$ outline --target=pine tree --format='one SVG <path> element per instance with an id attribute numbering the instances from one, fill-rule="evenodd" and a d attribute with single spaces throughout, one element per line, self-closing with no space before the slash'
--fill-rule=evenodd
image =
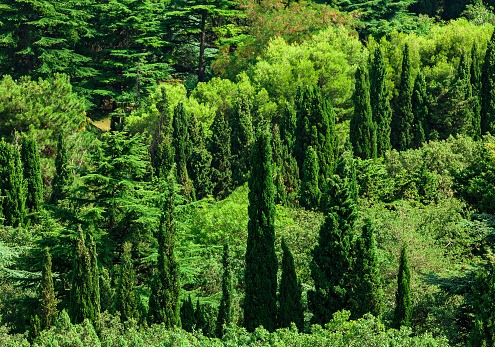
<path id="1" fill-rule="evenodd" d="M 419 148 L 421 145 L 427 141 L 429 133 L 429 128 L 428 124 L 429 116 L 428 102 L 426 88 L 426 82 L 423 73 L 419 72 L 416 78 L 414 86 L 412 100 L 414 119 L 413 129 L 414 135 L 414 144 L 415 148 Z"/>
<path id="2" fill-rule="evenodd" d="M 488 132 L 493 132 L 495 119 L 495 30 L 488 43 L 481 75 L 481 112 L 480 119 L 481 134 L 485 134 Z"/>
<path id="3" fill-rule="evenodd" d="M 225 198 L 230 193 L 232 185 L 231 157 L 230 130 L 224 114 L 223 112 L 219 112 L 216 116 L 212 128 L 212 136 L 211 136 L 208 148 L 212 156 L 212 160 L 211 164 L 212 172 L 213 195 L 218 198 Z"/>
<path id="4" fill-rule="evenodd" d="M 395 112 L 393 112 L 391 126 L 391 144 L 393 148 L 401 151 L 411 148 L 413 141 L 413 131 L 412 126 L 414 118 L 412 110 L 412 103 L 413 85 L 411 61 L 409 45 L 406 43 L 403 53 L 402 67 L 399 90 Z"/>
<path id="5" fill-rule="evenodd" d="M 355 74 L 356 82 L 355 92 L 353 96 L 354 108 L 354 112 L 350 122 L 350 140 L 353 146 L 354 152 L 355 155 L 364 159 L 376 158 L 377 154 L 377 143 L 376 126 L 372 118 L 372 113 L 370 99 L 370 94 L 367 74 L 365 69 L 362 67 L 358 67 Z"/>
<path id="6" fill-rule="evenodd" d="M 392 113 L 391 110 L 389 98 L 389 93 L 387 89 L 386 66 L 382 48 L 379 46 L 374 53 L 369 75 L 370 81 L 370 99 L 372 111 L 372 117 L 373 121 L 376 125 L 377 143 L 377 156 L 383 156 L 385 152 L 391 148 L 390 139 L 390 134 L 391 130 L 390 126 Z"/>
<path id="7" fill-rule="evenodd" d="M 222 296 L 219 308 L 218 315 L 215 332 L 216 336 L 220 339 L 223 335 L 225 325 L 226 326 L 233 322 L 233 288 L 231 268 L 231 261 L 229 251 L 229 247 L 227 243 L 223 246 L 223 265 L 222 288 Z"/>
<path id="8" fill-rule="evenodd" d="M 191 295 L 189 295 L 188 300 L 183 301 L 180 311 L 180 316 L 182 327 L 185 331 L 189 332 L 193 332 L 196 326 L 196 323 L 195 310 L 192 302 Z"/>
<path id="9" fill-rule="evenodd" d="M 122 321 L 126 321 L 130 319 L 137 318 L 138 314 L 138 310 L 136 297 L 134 293 L 135 277 L 131 255 L 131 243 L 125 242 L 123 249 L 124 251 L 121 258 L 120 270 L 120 274 L 116 296 L 116 310 L 121 313 Z"/>
<path id="10" fill-rule="evenodd" d="M 412 311 L 412 307 L 410 295 L 410 282 L 411 276 L 409 267 L 408 262 L 406 250 L 406 245 L 404 244 L 401 251 L 400 262 L 397 280 L 398 286 L 396 294 L 396 304 L 393 321 L 393 326 L 398 329 L 402 326 L 411 326 Z"/>
<path id="11" fill-rule="evenodd" d="M 251 112 L 252 106 L 247 96 L 241 94 L 237 98 L 234 114 L 231 120 L 231 141 L 232 169 L 232 177 L 234 186 L 239 186 L 246 182 L 247 180 L 249 165 L 250 147 L 254 139 L 254 131 L 252 121 Z"/>
<path id="12" fill-rule="evenodd" d="M 276 313 L 277 269 L 278 265 L 274 247 L 275 237 L 274 224 L 275 220 L 274 187 L 272 179 L 270 138 L 266 132 L 260 132 L 253 146 L 250 164 L 252 169 L 249 181 L 248 234 L 246 253 L 244 316 L 244 323 L 247 330 L 251 332 L 261 325 L 270 332 L 276 328 Z"/>
<path id="13" fill-rule="evenodd" d="M 39 309 L 40 325 L 43 330 L 50 328 L 54 324 L 56 319 L 58 315 L 56 294 L 54 290 L 53 280 L 52 273 L 52 266 L 51 255 L 46 247 L 44 254 L 42 274 L 41 284 L 40 289 L 40 304 Z"/>
<path id="14" fill-rule="evenodd" d="M 57 150 L 57 155 L 55 160 L 55 164 L 56 172 L 52 182 L 52 191 L 50 201 L 51 205 L 57 205 L 59 202 L 67 197 L 67 188 L 72 182 L 72 173 L 69 167 L 69 156 L 65 140 L 65 135 L 61 132 L 58 137 Z"/>
<path id="15" fill-rule="evenodd" d="M 474 40 L 471 52 L 471 68 L 470 72 L 471 76 L 471 82 L 473 98 L 472 108 L 473 118 L 473 138 L 478 141 L 481 137 L 481 75 L 480 55 L 478 45 L 476 40 Z"/>
<path id="16" fill-rule="evenodd" d="M 29 135 L 24 135 L 22 139 L 21 156 L 23 165 L 24 181 L 27 187 L 26 196 L 26 207 L 32 221 L 39 221 L 39 214 L 42 208 L 43 200 L 43 185 L 40 164 L 40 158 L 36 140 L 32 133 Z"/>
<path id="17" fill-rule="evenodd" d="M 366 313 L 370 313 L 377 317 L 380 316 L 383 308 L 382 297 L 381 279 L 376 251 L 375 239 L 374 235 L 375 231 L 369 218 L 363 227 L 362 234 L 357 241 L 356 248 L 356 260 L 354 270 L 354 280 L 351 310 L 352 316 L 357 319 L 362 317 Z"/>
<path id="18" fill-rule="evenodd" d="M 2 140 L 0 142 L 0 153 L 1 175 L 0 188 L 4 196 L 2 208 L 4 219 L 4 224 L 10 226 L 17 226 L 24 223 L 26 212 L 25 202 L 26 198 L 26 192 L 25 192 L 20 154 L 18 148 L 7 143 Z"/>
<path id="19" fill-rule="evenodd" d="M 293 256 L 286 244 L 285 239 L 282 239 L 282 248 L 283 252 L 282 267 L 282 272 L 278 299 L 279 303 L 279 309 L 277 315 L 278 328 L 283 328 L 290 327 L 291 323 L 295 323 L 299 331 L 303 331 L 304 325 L 304 312 L 301 298 L 302 292 L 301 284 L 296 275 Z"/>
<path id="20" fill-rule="evenodd" d="M 303 178 L 301 184 L 301 194 L 300 205 L 308 209 L 313 209 L 318 207 L 320 202 L 321 196 L 321 191 L 318 184 L 318 170 L 319 172 L 318 159 L 316 153 L 310 145 L 306 152 L 306 157 L 304 162 L 303 171 Z"/>
<path id="21" fill-rule="evenodd" d="M 163 322 L 168 329 L 172 328 L 180 325 L 179 296 L 180 296 L 179 273 L 179 266 L 175 258 L 174 249 L 176 234 L 174 204 L 175 190 L 173 180 L 173 175 L 169 179 L 169 185 L 164 200 L 161 220 L 158 235 L 158 259 L 156 271 L 151 286 L 151 294 L 149 304 L 149 315 L 148 319 L 150 324 L 155 323 L 159 324 Z"/>

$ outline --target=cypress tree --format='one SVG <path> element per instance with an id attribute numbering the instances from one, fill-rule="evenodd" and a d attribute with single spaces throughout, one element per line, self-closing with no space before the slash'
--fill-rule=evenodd
<path id="1" fill-rule="evenodd" d="M 72 182 L 72 173 L 69 167 L 69 156 L 68 151 L 66 146 L 65 137 L 61 131 L 58 138 L 57 149 L 57 155 L 55 160 L 55 164 L 56 172 L 52 182 L 52 191 L 50 200 L 50 204 L 57 205 L 59 201 L 65 199 L 67 196 L 67 188 Z"/>
<path id="2" fill-rule="evenodd" d="M 471 76 L 471 82 L 473 98 L 472 108 L 473 118 L 473 138 L 478 141 L 481 137 L 481 100 L 480 96 L 481 90 L 481 74 L 480 55 L 478 46 L 476 40 L 474 40 L 471 52 L 471 68 L 470 72 Z"/>
<path id="3" fill-rule="evenodd" d="M 237 99 L 234 115 L 231 120 L 231 140 L 232 170 L 232 176 L 234 186 L 241 186 L 247 179 L 249 164 L 250 147 L 254 139 L 254 133 L 251 114 L 251 105 L 248 96 L 241 94 Z"/>
<path id="4" fill-rule="evenodd" d="M 155 171 L 155 177 L 166 179 L 168 176 L 172 168 L 174 163 L 175 153 L 174 148 L 172 145 L 171 135 L 161 134 L 160 137 L 160 142 L 158 143 L 156 152 L 154 157 L 153 164 Z"/>
<path id="5" fill-rule="evenodd" d="M 426 82 L 423 73 L 419 72 L 417 76 L 415 81 L 413 93 L 412 100 L 414 119 L 413 131 L 414 133 L 414 146 L 418 148 L 427 141 L 429 133 L 429 128 L 428 124 L 429 114 L 426 86 Z"/>
<path id="6" fill-rule="evenodd" d="M 31 316 L 30 323 L 30 327 L 29 331 L 28 340 L 32 343 L 40 334 L 42 329 L 41 328 L 41 323 L 39 318 L 38 315 L 33 315 L 35 316 Z"/>
<path id="7" fill-rule="evenodd" d="M 249 180 L 248 235 L 246 254 L 244 315 L 244 323 L 247 330 L 251 332 L 261 325 L 271 333 L 276 327 L 276 313 L 277 269 L 278 265 L 274 247 L 275 237 L 274 224 L 275 220 L 274 187 L 272 179 L 270 139 L 268 133 L 262 131 L 258 136 L 253 146 L 250 163 L 252 169 Z"/>
<path id="8" fill-rule="evenodd" d="M 457 134 L 457 133 L 472 136 L 473 134 L 473 128 L 472 99 L 472 93 L 471 76 L 469 62 L 469 58 L 465 50 L 463 51 L 461 57 L 458 67 L 456 79 L 454 84 L 450 101 L 455 104 L 452 116 L 452 133 Z"/>
<path id="9" fill-rule="evenodd" d="M 40 300 L 39 312 L 40 322 L 41 329 L 45 330 L 53 326 L 58 316 L 56 293 L 55 293 L 54 289 L 52 273 L 52 265 L 51 256 L 47 247 L 44 253 L 42 275 L 40 290 L 41 291 Z"/>
<path id="10" fill-rule="evenodd" d="M 229 248 L 228 244 L 224 244 L 223 251 L 223 265 L 222 288 L 222 296 L 219 308 L 218 316 L 216 324 L 216 328 L 215 332 L 217 337 L 220 338 L 223 336 L 224 326 L 226 326 L 233 322 L 233 288 L 231 268 L 231 261 L 229 252 Z"/>
<path id="11" fill-rule="evenodd" d="M 397 280 L 398 286 L 396 294 L 396 304 L 393 321 L 393 326 L 398 329 L 402 326 L 411 326 L 412 311 L 412 307 L 410 295 L 410 280 L 411 276 L 409 267 L 408 262 L 406 250 L 406 245 L 404 244 L 401 251 L 400 262 Z"/>
<path id="12" fill-rule="evenodd" d="M 409 46 L 406 42 L 403 53 L 402 67 L 398 97 L 395 111 L 392 116 L 391 128 L 391 144 L 393 148 L 401 151 L 411 148 L 413 141 L 413 131 L 412 126 L 414 119 L 412 108 L 412 101 L 413 87 L 412 70 Z"/>
<path id="13" fill-rule="evenodd" d="M 484 134 L 488 132 L 493 132 L 495 119 L 495 31 L 494 31 L 489 42 L 488 43 L 481 75 L 481 111 L 480 120 L 481 134 Z"/>
<path id="14" fill-rule="evenodd" d="M 290 327 L 291 323 L 295 323 L 299 331 L 303 331 L 304 325 L 304 312 L 301 298 L 302 292 L 302 288 L 295 271 L 294 261 L 293 256 L 286 244 L 285 239 L 282 239 L 282 248 L 283 252 L 282 267 L 282 273 L 280 283 L 278 301 L 279 299 L 279 309 L 277 315 L 278 328 Z"/>
<path id="15" fill-rule="evenodd" d="M 189 332 L 193 332 L 195 328 L 196 324 L 195 310 L 192 302 L 191 295 L 189 295 L 188 300 L 185 300 L 182 304 L 180 311 L 180 316 L 182 327 L 185 331 Z"/>
<path id="16" fill-rule="evenodd" d="M 211 168 L 212 156 L 204 146 L 204 145 L 199 146 L 192 149 L 191 159 L 189 160 L 190 168 L 189 170 L 192 181 L 193 180 L 197 199 L 201 199 L 211 194 L 212 190 L 211 173 Z"/>
<path id="17" fill-rule="evenodd" d="M 205 313 L 202 306 L 200 304 L 199 298 L 197 298 L 197 301 L 195 310 L 194 314 L 196 323 L 196 329 L 195 327 L 196 332 L 201 330 L 203 335 L 207 337 L 207 320 L 205 316 Z"/>
<path id="18" fill-rule="evenodd" d="M 212 156 L 211 166 L 212 170 L 211 180 L 213 185 L 213 196 L 220 198 L 225 198 L 230 193 L 232 185 L 231 156 L 230 134 L 231 132 L 223 112 L 218 112 L 215 118 L 212 128 L 212 136 L 211 136 L 208 149 Z"/>
<path id="19" fill-rule="evenodd" d="M 319 172 L 318 159 L 316 153 L 310 145 L 307 150 L 303 168 L 303 178 L 301 184 L 301 195 L 300 204 L 307 209 L 313 209 L 318 207 L 320 202 L 321 196 L 321 190 L 319 189 L 318 178 L 318 170 Z"/>
<path id="20" fill-rule="evenodd" d="M 150 324 L 155 323 L 159 324 L 163 322 L 168 329 L 172 328 L 180 324 L 179 298 L 180 294 L 179 277 L 179 266 L 176 260 L 174 252 L 174 247 L 176 234 L 174 205 L 175 189 L 174 190 L 173 175 L 169 179 L 169 185 L 164 200 L 161 219 L 158 234 L 158 259 L 156 271 L 151 286 L 151 294 L 149 304 L 149 315 L 148 319 Z"/>
<path id="21" fill-rule="evenodd" d="M 358 67 L 355 74 L 356 82 L 355 91 L 353 96 L 354 108 L 354 112 L 350 122 L 350 140 L 353 146 L 354 152 L 355 155 L 364 159 L 376 158 L 377 154 L 377 143 L 376 126 L 372 118 L 372 113 L 370 99 L 370 94 L 367 74 L 365 69 L 362 67 Z"/>
<path id="22" fill-rule="evenodd" d="M 390 139 L 390 134 L 391 130 L 390 126 L 392 113 L 391 110 L 389 98 L 389 93 L 387 89 L 386 68 L 385 60 L 382 48 L 379 46 L 374 53 L 369 75 L 370 81 L 370 98 L 372 113 L 372 117 L 373 121 L 376 125 L 377 147 L 377 156 L 383 156 L 385 152 L 391 148 Z"/>
<path id="23" fill-rule="evenodd" d="M 366 313 L 370 313 L 377 317 L 380 316 L 383 308 L 382 297 L 381 279 L 376 251 L 375 239 L 374 235 L 375 231 L 369 218 L 363 227 L 362 233 L 356 244 L 356 260 L 354 270 L 354 281 L 351 310 L 352 316 L 356 319 L 360 318 Z"/>
<path id="24" fill-rule="evenodd" d="M 138 310 L 136 297 L 134 293 L 135 277 L 131 255 L 131 243 L 126 242 L 123 247 L 124 251 L 121 258 L 120 270 L 120 274 L 116 296 L 116 310 L 121 313 L 122 321 L 126 321 L 130 319 L 137 318 L 138 314 Z"/>
<path id="25" fill-rule="evenodd" d="M 5 197 L 3 200 L 2 207 L 5 225 L 16 226 L 23 224 L 26 214 L 26 209 L 25 205 L 26 197 L 23 179 L 22 167 L 18 148 L 7 143 L 2 140 L 0 144 L 0 159 L 2 162 L 2 179 L 0 183 L 2 191 Z"/>
<path id="26" fill-rule="evenodd" d="M 33 134 L 25 135 L 22 138 L 21 156 L 23 165 L 24 180 L 27 188 L 26 195 L 26 207 L 32 221 L 39 221 L 39 214 L 41 210 L 43 201 L 43 185 L 40 164 L 40 158 L 36 140 Z"/>

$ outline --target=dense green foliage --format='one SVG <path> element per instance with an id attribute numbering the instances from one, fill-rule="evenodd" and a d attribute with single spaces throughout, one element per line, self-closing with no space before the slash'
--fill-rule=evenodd
<path id="1" fill-rule="evenodd" d="M 407 256 L 406 245 L 404 244 L 401 251 L 399 268 L 397 278 L 397 285 L 398 287 L 396 295 L 396 305 L 394 315 L 393 324 L 396 328 L 400 328 L 402 326 L 410 326 L 412 317 L 412 307 L 411 300 L 410 287 L 411 275 Z"/>

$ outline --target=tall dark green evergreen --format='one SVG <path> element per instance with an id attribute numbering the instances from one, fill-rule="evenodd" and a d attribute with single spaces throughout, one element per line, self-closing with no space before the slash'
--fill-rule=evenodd
<path id="1" fill-rule="evenodd" d="M 410 293 L 410 283 L 411 275 L 408 263 L 406 245 L 404 244 L 401 252 L 399 269 L 397 279 L 398 288 L 396 294 L 396 305 L 394 313 L 393 326 L 398 329 L 402 326 L 411 326 L 412 311 L 412 307 Z"/>
<path id="2" fill-rule="evenodd" d="M 304 327 L 304 311 L 301 297 L 302 293 L 302 288 L 296 274 L 293 256 L 286 244 L 285 239 L 282 239 L 282 248 L 283 252 L 282 267 L 282 273 L 280 282 L 278 299 L 279 303 L 279 308 L 277 314 L 277 318 L 278 328 L 283 328 L 290 327 L 291 323 L 295 323 L 299 331 L 303 331 Z"/>
<path id="3" fill-rule="evenodd" d="M 216 326 L 215 333 L 217 337 L 222 338 L 224 331 L 224 326 L 226 326 L 233 322 L 233 288 L 232 275 L 231 262 L 228 244 L 224 244 L 223 251 L 223 265 L 222 288 L 222 296 L 219 308 L 217 321 L 216 322 Z"/>
<path id="4" fill-rule="evenodd" d="M 213 186 L 211 180 L 211 168 L 212 156 L 204 146 L 205 145 L 200 145 L 202 146 L 193 148 L 190 160 L 189 161 L 190 168 L 188 170 L 190 176 L 193 181 L 195 189 L 196 198 L 201 199 L 211 194 Z"/>
<path id="5" fill-rule="evenodd" d="M 149 323 L 164 323 L 167 328 L 172 328 L 180 325 L 180 314 L 179 299 L 180 295 L 179 274 L 179 266 L 175 257 L 174 248 L 176 233 L 174 205 L 175 191 L 173 180 L 173 176 L 170 176 L 168 188 L 165 194 L 162 210 L 162 215 L 158 232 L 158 259 L 154 277 L 151 284 L 151 294 L 149 302 L 149 314 L 148 319 Z"/>
<path id="6" fill-rule="evenodd" d="M 192 302 L 191 295 L 189 295 L 187 300 L 183 301 L 182 305 L 180 309 L 180 316 L 182 328 L 183 329 L 188 332 L 193 332 L 196 326 L 196 322 L 195 311 L 194 306 Z"/>
<path id="7" fill-rule="evenodd" d="M 471 52 L 471 67 L 470 71 L 471 75 L 471 82 L 473 97 L 472 107 L 473 119 L 473 138 L 478 141 L 481 137 L 481 71 L 480 54 L 477 42 L 478 41 L 474 40 Z"/>
<path id="8" fill-rule="evenodd" d="M 396 106 L 392 116 L 391 128 L 391 144 L 393 148 L 401 151 L 411 148 L 413 143 L 413 125 L 414 117 L 412 108 L 413 80 L 409 45 L 406 42 L 403 53 L 402 66 L 400 81 L 399 92 L 396 102 Z"/>
<path id="9" fill-rule="evenodd" d="M 213 196 L 220 198 L 225 198 L 230 193 L 232 185 L 231 156 L 231 144 L 230 135 L 231 131 L 225 118 L 224 112 L 218 112 L 215 118 L 212 128 L 212 136 L 211 136 L 208 149 L 212 156 L 211 168 L 212 172 L 211 180 L 213 185 Z"/>
<path id="10" fill-rule="evenodd" d="M 356 259 L 354 269 L 354 278 L 351 311 L 352 316 L 357 319 L 362 317 L 366 313 L 370 313 L 376 316 L 380 316 L 383 308 L 382 289 L 380 271 L 376 251 L 375 236 L 374 238 L 375 231 L 373 227 L 372 222 L 368 219 L 363 227 L 362 233 L 357 242 L 355 249 Z"/>
<path id="11" fill-rule="evenodd" d="M 46 248 L 44 253 L 42 275 L 41 283 L 40 288 L 40 300 L 39 309 L 40 325 L 43 330 L 47 329 L 54 325 L 55 321 L 58 316 L 57 304 L 58 302 L 54 289 L 52 273 L 52 265 L 51 256 L 47 248 Z"/>
<path id="12" fill-rule="evenodd" d="M 429 113 L 428 100 L 426 88 L 426 83 L 424 75 L 422 72 L 419 72 L 416 78 L 413 91 L 412 100 L 414 119 L 413 127 L 414 141 L 414 147 L 418 148 L 427 141 L 429 134 Z"/>
<path id="13" fill-rule="evenodd" d="M 303 177 L 301 183 L 301 192 L 300 205 L 308 209 L 313 209 L 318 207 L 320 203 L 321 195 L 321 191 L 319 187 L 318 178 L 319 167 L 317 155 L 311 145 L 307 149 L 303 169 Z"/>
<path id="14" fill-rule="evenodd" d="M 242 94 L 237 97 L 234 115 L 231 120 L 231 143 L 232 167 L 232 174 L 233 184 L 236 186 L 242 185 L 247 180 L 249 165 L 250 147 L 254 139 L 254 132 L 251 113 L 252 106 L 248 97 Z"/>
<path id="15" fill-rule="evenodd" d="M 488 43 L 484 59 L 484 62 L 481 74 L 481 112 L 480 119 L 481 134 L 484 134 L 488 132 L 493 132 L 495 120 L 495 31 L 491 37 L 490 41 Z"/>
<path id="16" fill-rule="evenodd" d="M 377 141 L 376 126 L 373 120 L 370 99 L 370 94 L 368 78 L 365 68 L 361 67 L 358 67 L 355 75 L 356 80 L 355 91 L 353 96 L 354 112 L 350 122 L 350 132 L 349 134 L 351 143 L 352 143 L 355 155 L 364 159 L 376 158 L 377 154 Z"/>
<path id="17" fill-rule="evenodd" d="M 17 226 L 24 223 L 26 214 L 26 208 L 25 204 L 26 198 L 20 154 L 18 148 L 3 141 L 3 138 L 0 142 L 0 163 L 2 166 L 0 169 L 1 175 L 0 188 L 4 197 L 2 203 L 2 207 L 5 225 L 13 226 Z"/>
<path id="18" fill-rule="evenodd" d="M 122 321 L 126 321 L 130 319 L 137 318 L 138 314 L 138 309 L 137 300 L 134 292 L 135 280 L 135 273 L 133 267 L 131 251 L 132 246 L 130 242 L 125 242 L 123 249 L 123 253 L 121 259 L 120 269 L 118 285 L 116 295 L 116 310 L 120 312 Z"/>
<path id="19" fill-rule="evenodd" d="M 91 236 L 85 242 L 82 229 L 79 227 L 74 265 L 72 272 L 72 277 L 70 293 L 69 313 L 71 321 L 75 324 L 82 323 L 86 318 L 95 323 L 99 317 L 100 311 L 100 306 L 99 283 L 96 253 L 96 247 Z"/>
<path id="20" fill-rule="evenodd" d="M 473 97 L 472 93 L 471 76 L 469 61 L 469 57 L 466 51 L 462 51 L 461 58 L 458 66 L 456 78 L 451 92 L 452 96 L 450 101 L 453 105 L 452 116 L 451 122 L 452 126 L 451 133 L 473 136 L 473 124 L 472 101 Z"/>
<path id="21" fill-rule="evenodd" d="M 66 144 L 65 139 L 65 135 L 62 133 L 60 133 L 58 138 L 57 149 L 57 155 L 55 160 L 55 164 L 56 172 L 52 182 L 52 191 L 50 201 L 51 205 L 57 205 L 59 201 L 65 199 L 67 196 L 67 190 L 68 186 L 72 183 L 72 173 L 69 167 L 69 155 Z"/>
<path id="22" fill-rule="evenodd" d="M 32 221 L 38 221 L 43 202 L 43 184 L 40 165 L 40 158 L 36 140 L 33 134 L 25 135 L 22 138 L 21 156 L 23 165 L 24 181 L 26 185 L 26 207 Z"/>
<path id="23" fill-rule="evenodd" d="M 253 147 L 250 161 L 251 173 L 249 181 L 248 234 L 246 253 L 244 312 L 244 323 L 247 330 L 251 332 L 261 325 L 269 331 L 274 331 L 276 327 L 276 313 L 277 270 L 278 264 L 275 252 L 275 233 L 274 224 L 275 220 L 274 187 L 272 178 L 270 136 L 266 131 L 261 131 L 258 135 Z"/>
<path id="24" fill-rule="evenodd" d="M 392 113 L 389 98 L 389 93 L 387 88 L 386 67 L 384 55 L 381 46 L 378 46 L 375 50 L 370 68 L 369 76 L 370 80 L 370 98 L 372 113 L 372 117 L 373 121 L 376 125 L 377 147 L 377 156 L 383 156 L 385 152 L 391 148 L 390 139 L 390 126 Z"/>

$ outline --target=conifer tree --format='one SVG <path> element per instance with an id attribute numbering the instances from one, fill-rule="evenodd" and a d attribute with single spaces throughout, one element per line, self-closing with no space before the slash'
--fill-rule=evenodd
<path id="1" fill-rule="evenodd" d="M 411 148 L 413 141 L 413 131 L 412 126 L 414 118 L 412 108 L 413 80 L 409 45 L 406 43 L 403 53 L 401 76 L 400 79 L 399 93 L 395 110 L 392 116 L 391 129 L 391 144 L 393 148 L 401 151 Z"/>
<path id="2" fill-rule="evenodd" d="M 188 299 L 183 302 L 180 311 L 180 316 L 182 327 L 185 331 L 189 332 L 193 332 L 195 328 L 196 324 L 195 310 L 192 302 L 191 295 L 189 295 Z"/>
<path id="3" fill-rule="evenodd" d="M 148 319 L 150 324 L 155 323 L 159 324 L 163 322 L 168 329 L 180 325 L 179 296 L 180 296 L 179 273 L 179 266 L 176 260 L 174 252 L 174 247 L 176 235 L 174 204 L 175 191 L 172 174 L 169 179 L 169 183 L 163 203 L 162 215 L 158 232 L 158 259 L 156 271 L 151 286 L 151 294 L 149 304 L 149 315 Z"/>
<path id="4" fill-rule="evenodd" d="M 480 55 L 478 45 L 476 40 L 474 40 L 471 52 L 471 67 L 470 71 L 471 77 L 471 82 L 473 98 L 472 106 L 473 122 L 473 138 L 478 141 L 481 137 L 481 100 L 480 96 L 481 92 L 481 72 Z"/>
<path id="5" fill-rule="evenodd" d="M 196 332 L 201 330 L 203 335 L 207 337 L 207 324 L 208 324 L 205 313 L 201 304 L 198 297 L 194 314 L 196 323 L 196 329 L 195 327 Z"/>
<path id="6" fill-rule="evenodd" d="M 32 133 L 29 135 L 24 135 L 22 138 L 21 154 L 23 166 L 24 179 L 26 186 L 26 208 L 32 221 L 38 221 L 43 201 L 43 184 L 41 175 L 40 158 L 36 140 Z"/>
<path id="7" fill-rule="evenodd" d="M 41 323 L 39 318 L 38 315 L 33 315 L 35 316 L 31 316 L 30 322 L 30 326 L 28 338 L 31 343 L 40 335 L 42 329 L 41 328 Z"/>
<path id="8" fill-rule="evenodd" d="M 157 145 L 157 149 L 153 159 L 153 164 L 155 171 L 155 176 L 159 178 L 165 179 L 169 176 L 170 171 L 173 167 L 175 158 L 175 151 L 172 145 L 172 134 L 160 134 L 160 141 Z"/>
<path id="9" fill-rule="evenodd" d="M 381 315 L 382 309 L 382 295 L 381 280 L 376 251 L 375 239 L 374 235 L 375 231 L 369 218 L 363 227 L 362 233 L 357 241 L 355 255 L 356 253 L 356 260 L 354 270 L 354 280 L 351 310 L 352 316 L 357 319 L 362 317 L 366 313 L 370 313 L 377 317 Z"/>
<path id="10" fill-rule="evenodd" d="M 136 297 L 134 293 L 135 277 L 135 273 L 133 267 L 131 255 L 131 243 L 125 242 L 123 249 L 123 253 L 121 259 L 120 270 L 120 274 L 116 296 L 116 310 L 121 313 L 122 321 L 126 321 L 130 319 L 137 318 L 138 314 L 138 310 Z"/>
<path id="11" fill-rule="evenodd" d="M 0 142 L 0 163 L 2 166 L 0 169 L 2 173 L 1 176 L 0 187 L 4 196 L 2 207 L 5 225 L 13 226 L 17 226 L 24 223 L 26 212 L 25 202 L 26 198 L 20 155 L 18 148 L 3 141 L 3 138 Z"/>
<path id="12" fill-rule="evenodd" d="M 201 199 L 211 194 L 212 190 L 211 173 L 211 168 L 212 156 L 204 146 L 205 145 L 200 145 L 202 146 L 193 148 L 190 160 L 189 159 L 190 170 L 189 168 L 190 176 L 194 183 L 195 191 L 197 199 Z"/>
<path id="13" fill-rule="evenodd" d="M 56 293 L 55 293 L 54 289 L 52 273 L 52 265 L 51 256 L 47 247 L 44 253 L 42 275 L 40 290 L 41 293 L 40 298 L 39 314 L 40 320 L 40 325 L 43 330 L 50 328 L 55 322 L 58 316 Z"/>
<path id="14" fill-rule="evenodd" d="M 212 136 L 211 136 L 208 148 L 212 156 L 212 160 L 211 164 L 212 172 L 211 180 L 213 185 L 213 196 L 220 198 L 225 198 L 230 193 L 232 185 L 231 157 L 230 130 L 224 114 L 223 112 L 218 112 L 215 118 L 212 128 Z"/>
<path id="15" fill-rule="evenodd" d="M 391 148 L 390 141 L 390 131 L 391 115 L 392 115 L 389 98 L 389 93 L 387 89 L 386 66 L 382 48 L 379 46 L 374 53 L 369 75 L 370 81 L 370 98 L 372 113 L 372 117 L 373 121 L 376 125 L 377 143 L 377 156 L 383 156 L 385 152 Z"/>
<path id="16" fill-rule="evenodd" d="M 354 152 L 355 155 L 364 159 L 376 158 L 377 154 L 377 143 L 376 126 L 372 118 L 372 113 L 370 99 L 370 94 L 367 74 L 365 69 L 362 67 L 358 67 L 355 74 L 356 80 L 355 92 L 353 96 L 354 108 L 354 112 L 350 122 L 350 140 L 353 146 Z"/>
<path id="17" fill-rule="evenodd" d="M 304 325 L 304 313 L 301 296 L 302 292 L 301 284 L 296 275 L 293 256 L 286 244 L 285 239 L 282 239 L 282 248 L 283 252 L 282 267 L 282 272 L 278 299 L 279 303 L 279 309 L 277 315 L 278 328 L 283 328 L 290 327 L 291 323 L 295 323 L 299 331 L 303 331 Z"/>
<path id="18" fill-rule="evenodd" d="M 413 129 L 414 135 L 414 144 L 415 148 L 419 148 L 421 145 L 427 141 L 429 133 L 429 125 L 428 127 L 429 113 L 427 96 L 426 87 L 426 82 L 423 73 L 419 72 L 417 76 L 415 81 L 413 93 L 412 100 L 414 119 Z"/>
<path id="19" fill-rule="evenodd" d="M 310 145 L 306 152 L 306 157 L 304 162 L 303 171 L 303 176 L 301 184 L 301 194 L 300 205 L 308 209 L 313 209 L 318 207 L 320 202 L 321 196 L 321 190 L 319 189 L 318 178 L 319 167 L 318 164 L 318 159 L 316 153 Z"/>
<path id="20" fill-rule="evenodd" d="M 223 249 L 223 265 L 222 288 L 222 296 L 219 308 L 218 315 L 215 332 L 216 336 L 220 339 L 223 335 L 225 325 L 226 326 L 233 322 L 233 288 L 231 268 L 231 262 L 228 243 L 225 243 Z"/>
<path id="21" fill-rule="evenodd" d="M 452 120 L 451 119 L 452 127 L 451 133 L 460 134 L 471 136 L 473 135 L 473 125 L 472 102 L 472 93 L 471 76 L 469 62 L 469 58 L 467 52 L 463 51 L 461 55 L 461 58 L 458 66 L 456 79 L 451 92 L 452 94 L 450 101 L 453 105 Z"/>
<path id="22" fill-rule="evenodd" d="M 398 286 L 396 294 L 396 304 L 393 321 L 393 326 L 398 329 L 402 326 L 411 326 L 412 311 L 412 307 L 410 295 L 410 280 L 411 276 L 407 256 L 406 245 L 404 244 L 401 251 L 400 262 L 397 280 Z"/>
<path id="23" fill-rule="evenodd" d="M 484 59 L 484 62 L 481 75 L 481 111 L 480 120 L 481 134 L 484 134 L 488 132 L 493 132 L 495 119 L 495 30 L 488 43 Z"/>
<path id="24" fill-rule="evenodd" d="M 270 140 L 269 135 L 266 131 L 261 131 L 258 135 L 252 150 L 250 165 L 252 169 L 249 181 L 248 236 L 246 254 L 244 315 L 244 323 L 247 330 L 251 332 L 261 325 L 270 332 L 276 328 L 276 314 L 277 269 L 278 265 L 274 247 L 275 237 L 274 224 L 275 220 L 274 187 L 272 177 Z"/>
<path id="25" fill-rule="evenodd" d="M 51 205 L 57 205 L 59 201 L 65 199 L 67 196 L 66 190 L 68 186 L 72 183 L 72 173 L 69 167 L 69 156 L 65 140 L 65 135 L 61 132 L 58 137 L 57 150 L 57 155 L 55 160 L 55 164 L 56 172 L 52 182 L 52 191 L 50 201 Z"/>
<path id="26" fill-rule="evenodd" d="M 250 147 L 254 139 L 254 133 L 251 114 L 252 106 L 247 96 L 241 94 L 237 98 L 234 114 L 231 120 L 231 152 L 233 164 L 232 165 L 232 177 L 234 186 L 239 186 L 246 182 L 249 169 L 249 165 Z"/>

